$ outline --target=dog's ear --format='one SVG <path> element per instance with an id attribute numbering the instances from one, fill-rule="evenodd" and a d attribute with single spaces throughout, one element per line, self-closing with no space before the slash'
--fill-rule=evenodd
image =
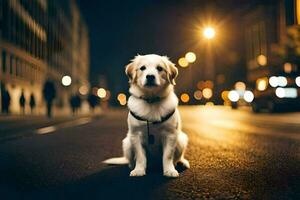
<path id="1" fill-rule="evenodd" d="M 136 77 L 136 72 L 135 67 L 133 62 L 129 63 L 128 66 L 127 64 L 125 68 L 125 72 L 129 79 L 129 83 L 133 83 Z"/>
<path id="2" fill-rule="evenodd" d="M 167 69 L 168 75 L 168 80 L 171 84 L 176 85 L 176 84 L 175 80 L 178 75 L 178 70 L 174 63 L 171 62 L 168 57 L 164 56 L 163 57 L 164 62 L 167 66 L 168 70 Z"/>

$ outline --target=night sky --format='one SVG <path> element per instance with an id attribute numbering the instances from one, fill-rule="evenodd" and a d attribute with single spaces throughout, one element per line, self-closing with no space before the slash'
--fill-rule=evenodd
<path id="1" fill-rule="evenodd" d="M 125 1 L 119 0 L 104 1 L 90 0 L 78 0 L 79 7 L 89 29 L 90 41 L 90 57 L 91 61 L 90 66 L 90 80 L 93 85 L 99 85 L 99 79 L 100 75 L 104 75 L 107 79 L 107 83 L 106 87 L 114 92 L 127 90 L 127 78 L 124 73 L 124 67 L 135 55 L 153 53 L 169 56 L 175 64 L 179 57 L 184 55 L 188 51 L 194 51 L 197 55 L 201 55 L 201 48 L 199 27 L 203 25 L 209 21 L 214 23 L 222 29 L 222 37 L 219 36 L 219 40 L 222 40 L 222 48 L 215 47 L 221 50 L 215 54 L 222 55 L 231 52 L 239 52 L 241 47 L 235 44 L 233 40 L 237 35 L 238 28 L 233 20 L 234 10 L 229 10 L 235 6 L 234 1 L 203 1 L 181 0 L 183 1 L 169 0 L 162 1 L 156 0 L 129 0 Z M 184 77 L 185 72 L 182 72 L 180 77 Z M 198 65 L 201 65 L 201 59 L 198 60 Z M 226 26 L 226 31 L 223 27 Z"/>

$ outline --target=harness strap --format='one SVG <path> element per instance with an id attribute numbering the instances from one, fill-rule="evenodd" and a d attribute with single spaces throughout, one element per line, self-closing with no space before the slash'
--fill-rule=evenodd
<path id="1" fill-rule="evenodd" d="M 161 120 L 159 121 L 149 121 L 149 120 L 139 116 L 132 111 L 131 110 L 129 111 L 132 116 L 138 120 L 143 121 L 145 121 L 149 123 L 156 124 L 162 123 L 166 121 L 175 113 L 176 109 L 173 110 L 173 111 L 169 113 L 165 116 L 161 117 Z"/>

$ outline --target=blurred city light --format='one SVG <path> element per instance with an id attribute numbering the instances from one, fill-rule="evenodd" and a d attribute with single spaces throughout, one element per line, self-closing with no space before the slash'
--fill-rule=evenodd
<path id="1" fill-rule="evenodd" d="M 269 84 L 273 87 L 277 87 L 278 85 L 278 78 L 275 76 L 273 76 L 269 78 Z"/>
<path id="2" fill-rule="evenodd" d="M 275 92 L 276 96 L 280 98 L 283 98 L 285 95 L 284 89 L 282 88 L 277 88 Z"/>
<path id="3" fill-rule="evenodd" d="M 251 91 L 247 90 L 247 92 L 246 90 L 243 96 L 244 100 L 249 103 L 251 103 L 254 99 L 254 95 Z"/>
<path id="4" fill-rule="evenodd" d="M 297 98 L 298 95 L 297 90 L 296 88 L 284 88 L 278 87 L 275 92 L 276 96 L 280 98 Z"/>
<path id="5" fill-rule="evenodd" d="M 99 88 L 97 91 L 97 93 L 98 97 L 103 98 L 105 98 L 107 93 L 105 89 L 103 88 Z"/>
<path id="6" fill-rule="evenodd" d="M 186 66 L 187 68 L 189 63 L 185 57 L 183 57 L 179 59 L 178 62 L 179 66 L 180 66 L 185 68 Z"/>
<path id="7" fill-rule="evenodd" d="M 208 80 L 204 82 L 204 87 L 208 88 L 212 88 L 211 89 L 214 87 L 214 83 L 210 80 Z"/>
<path id="8" fill-rule="evenodd" d="M 203 32 L 203 34 L 206 39 L 210 39 L 214 38 L 215 34 L 215 32 L 214 28 L 210 27 L 206 27 Z"/>
<path id="9" fill-rule="evenodd" d="M 123 93 L 119 93 L 117 96 L 118 101 L 122 101 L 126 100 L 126 95 Z"/>
<path id="10" fill-rule="evenodd" d="M 228 97 L 229 91 L 223 91 L 221 94 L 222 99 L 225 101 L 229 100 L 228 99 Z"/>
<path id="11" fill-rule="evenodd" d="M 292 71 L 292 64 L 287 62 L 287 63 L 284 64 L 284 72 L 287 73 L 291 73 Z"/>
<path id="12" fill-rule="evenodd" d="M 121 106 L 122 104 L 122 106 L 126 105 L 127 102 L 127 98 L 125 94 L 124 93 L 120 93 L 117 95 L 117 99 L 119 102 Z"/>
<path id="13" fill-rule="evenodd" d="M 191 52 L 189 52 L 185 54 L 185 59 L 190 63 L 192 63 L 196 61 L 196 57 L 195 53 Z"/>
<path id="14" fill-rule="evenodd" d="M 213 92 L 211 88 L 204 88 L 202 92 L 204 98 L 209 99 L 213 96 Z"/>
<path id="15" fill-rule="evenodd" d="M 198 90 L 194 92 L 194 98 L 197 100 L 201 100 L 202 96 L 202 92 L 199 90 Z"/>
<path id="16" fill-rule="evenodd" d="M 203 81 L 199 81 L 197 84 L 197 88 L 200 90 L 203 90 L 201 89 L 205 88 L 205 82 Z"/>
<path id="17" fill-rule="evenodd" d="M 267 57 L 264 55 L 259 55 L 257 58 L 257 63 L 261 66 L 266 66 L 267 64 Z"/>
<path id="18" fill-rule="evenodd" d="M 228 96 L 229 100 L 233 102 L 237 102 L 239 99 L 239 93 L 237 91 L 233 90 L 231 90 L 228 94 Z"/>
<path id="19" fill-rule="evenodd" d="M 119 101 L 120 105 L 125 106 L 127 104 L 127 100 L 125 99 L 126 100 Z"/>
<path id="20" fill-rule="evenodd" d="M 257 79 L 256 84 L 257 88 L 259 91 L 263 91 L 267 89 L 268 83 L 267 78 L 259 78 L 261 79 Z"/>
<path id="21" fill-rule="evenodd" d="M 300 87 L 300 76 L 298 76 L 297 78 L 296 76 L 295 82 L 298 87 Z"/>
<path id="22" fill-rule="evenodd" d="M 244 82 L 238 81 L 240 82 L 236 82 L 235 85 L 235 89 L 238 90 L 244 91 L 246 88 L 246 86 Z"/>
<path id="23" fill-rule="evenodd" d="M 62 85 L 66 86 L 70 86 L 72 81 L 71 77 L 67 75 L 63 76 L 61 81 L 62 83 Z"/>
<path id="24" fill-rule="evenodd" d="M 285 87 L 287 85 L 287 81 L 286 77 L 281 76 L 277 77 L 278 79 L 278 86 L 283 87 Z"/>
<path id="25" fill-rule="evenodd" d="M 180 98 L 182 102 L 186 103 L 189 102 L 190 98 L 188 94 L 186 93 L 182 93 L 184 94 L 181 94 Z"/>
<path id="26" fill-rule="evenodd" d="M 209 106 L 214 106 L 214 103 L 212 102 L 208 102 L 204 105 Z"/>
<path id="27" fill-rule="evenodd" d="M 84 85 L 79 88 L 79 93 L 82 95 L 87 95 L 88 91 L 88 87 Z"/>

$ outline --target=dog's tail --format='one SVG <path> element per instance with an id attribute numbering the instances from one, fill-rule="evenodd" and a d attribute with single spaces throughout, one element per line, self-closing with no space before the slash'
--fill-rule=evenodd
<path id="1" fill-rule="evenodd" d="M 124 165 L 129 163 L 127 159 L 128 158 L 122 157 L 118 157 L 114 158 L 111 158 L 103 161 L 103 163 L 111 165 Z"/>

